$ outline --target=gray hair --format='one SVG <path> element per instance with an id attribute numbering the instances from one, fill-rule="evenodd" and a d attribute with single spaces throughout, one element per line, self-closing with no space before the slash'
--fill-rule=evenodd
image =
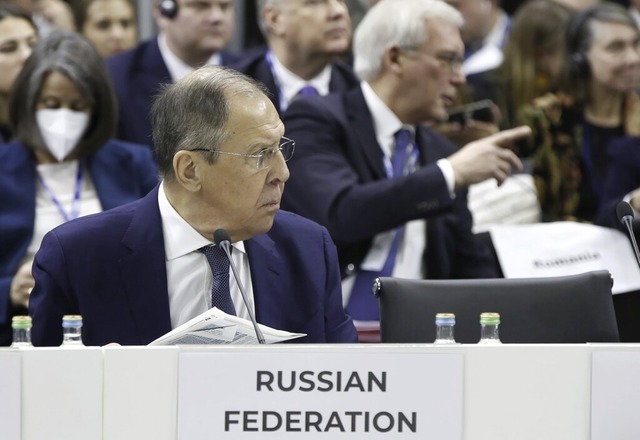
<path id="1" fill-rule="evenodd" d="M 257 17 L 256 17 L 259 28 L 265 38 L 268 36 L 268 30 L 265 23 L 263 19 L 263 11 L 266 6 L 275 6 L 280 7 L 284 4 L 284 0 L 256 0 L 256 13 Z"/>
<path id="2" fill-rule="evenodd" d="M 55 31 L 36 45 L 31 55 L 25 63 L 13 86 L 9 99 L 10 124 L 15 135 L 29 149 L 47 150 L 39 130 L 35 114 L 41 88 L 47 76 L 53 72 L 59 72 L 72 81 L 91 106 L 91 118 L 86 131 L 74 150 L 82 157 L 100 148 L 110 138 L 114 136 L 117 122 L 117 103 L 103 59 L 89 42 L 77 33 Z"/>
<path id="3" fill-rule="evenodd" d="M 248 97 L 264 97 L 268 100 L 266 88 L 251 78 L 232 69 L 221 66 L 206 66 L 198 69 L 174 84 L 166 85 L 155 100 L 151 108 L 150 117 L 153 128 L 152 132 L 160 175 L 167 181 L 174 180 L 173 158 L 180 150 L 211 149 L 212 153 L 204 153 L 208 163 L 214 163 L 218 155 L 215 152 L 221 144 L 233 135 L 224 128 L 229 116 L 233 98 L 237 96 Z"/>
<path id="4" fill-rule="evenodd" d="M 381 0 L 368 11 L 357 28 L 354 34 L 353 50 L 354 54 L 354 70 L 361 79 L 369 81 L 377 77 L 381 70 L 383 57 L 386 50 L 394 45 L 403 48 L 415 48 L 425 43 L 429 37 L 424 20 L 443 21 L 459 27 L 463 24 L 463 17 L 458 10 L 440 0 Z"/>

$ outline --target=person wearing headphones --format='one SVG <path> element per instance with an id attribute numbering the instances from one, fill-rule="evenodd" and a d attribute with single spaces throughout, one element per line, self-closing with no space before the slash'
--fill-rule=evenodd
<path id="1" fill-rule="evenodd" d="M 533 170 L 544 221 L 576 220 L 594 222 L 602 198 L 603 184 L 609 171 L 610 146 L 614 140 L 630 136 L 640 136 L 640 101 L 637 91 L 640 84 L 640 29 L 625 7 L 610 2 L 602 2 L 573 16 L 568 25 L 566 39 L 567 58 L 564 67 L 563 79 L 557 93 L 543 95 L 521 109 L 520 121 L 532 127 L 533 133 L 529 143 L 521 145 L 520 156 L 532 156 Z"/>
<path id="2" fill-rule="evenodd" d="M 234 0 L 154 0 L 154 16 L 160 32 L 156 37 L 142 42 L 128 52 L 107 59 L 107 65 L 119 102 L 120 119 L 117 138 L 152 146 L 151 125 L 148 116 L 153 97 L 158 94 L 163 84 L 175 82 L 197 68 L 206 65 L 227 65 L 236 60 L 237 56 L 224 50 L 231 38 L 234 30 Z"/>

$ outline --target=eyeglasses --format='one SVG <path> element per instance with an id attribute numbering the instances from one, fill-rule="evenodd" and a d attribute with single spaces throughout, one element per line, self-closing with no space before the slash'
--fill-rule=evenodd
<path id="1" fill-rule="evenodd" d="M 224 154 L 232 156 L 247 158 L 256 170 L 261 171 L 270 168 L 273 163 L 273 161 L 278 152 L 282 153 L 285 162 L 289 160 L 293 155 L 295 148 L 295 141 L 286 137 L 282 137 L 280 145 L 277 147 L 269 149 L 264 149 L 255 154 L 246 154 L 199 148 L 193 149 L 189 151 L 201 151 L 216 154 Z"/>
<path id="2" fill-rule="evenodd" d="M 421 51 L 416 48 L 412 47 L 405 47 L 400 49 L 403 51 L 426 55 L 438 61 L 441 65 L 445 66 L 449 69 L 449 73 L 453 75 L 461 72 L 464 60 L 461 56 L 454 52 L 445 52 L 434 55 Z"/>

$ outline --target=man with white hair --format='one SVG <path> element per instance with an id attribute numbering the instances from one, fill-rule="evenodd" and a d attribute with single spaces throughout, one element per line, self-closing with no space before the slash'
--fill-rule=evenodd
<path id="1" fill-rule="evenodd" d="M 363 82 L 353 90 L 293 102 L 284 117 L 287 135 L 297 141 L 298 153 L 290 162 L 291 176 L 284 194 L 283 207 L 326 225 L 337 246 L 343 278 L 343 304 L 356 321 L 378 321 L 377 303 L 371 292 L 373 280 L 379 276 L 395 276 L 407 278 L 477 278 L 497 276 L 497 270 L 485 248 L 475 240 L 471 230 L 472 218 L 467 206 L 467 186 L 491 178 L 503 183 L 513 168 L 521 168 L 520 160 L 505 146 L 530 132 L 529 127 L 519 127 L 468 144 L 459 150 L 446 139 L 424 125 L 422 121 L 447 119 L 446 107 L 455 100 L 457 87 L 466 80 L 460 69 L 464 47 L 460 36 L 461 14 L 441 0 L 382 0 L 368 11 L 356 31 L 354 41 L 355 70 Z"/>
<path id="2" fill-rule="evenodd" d="M 345 0 L 328 0 L 311 2 L 296 0 L 257 0 L 260 27 L 266 39 L 268 50 L 259 51 L 245 57 L 231 67 L 263 83 L 272 94 L 272 101 L 280 113 L 284 112 L 292 100 L 309 95 L 325 95 L 330 92 L 342 91 L 356 86 L 358 82 L 350 66 L 340 59 L 349 53 L 351 38 L 351 24 Z"/>

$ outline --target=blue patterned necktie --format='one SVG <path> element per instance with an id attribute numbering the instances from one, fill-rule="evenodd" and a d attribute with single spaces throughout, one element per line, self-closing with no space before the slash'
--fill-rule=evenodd
<path id="1" fill-rule="evenodd" d="M 216 307 L 226 313 L 232 315 L 236 315 L 235 308 L 230 295 L 229 276 L 230 261 L 224 251 L 220 246 L 208 245 L 197 250 L 203 253 L 206 257 L 212 271 L 213 279 L 211 293 L 211 303 L 212 307 Z"/>
<path id="2" fill-rule="evenodd" d="M 353 319 L 361 321 L 375 321 L 379 320 L 379 309 L 378 302 L 372 292 L 374 280 L 379 277 L 386 277 L 391 276 L 394 266 L 399 247 L 404 231 L 404 224 L 394 229 L 394 234 L 388 254 L 384 264 L 380 271 L 375 271 L 359 270 L 356 277 L 346 310 Z M 403 175 L 411 171 L 407 169 L 407 161 L 409 148 L 411 145 L 412 134 L 409 130 L 404 128 L 397 131 L 395 135 L 395 149 L 391 158 L 391 163 L 393 171 L 391 178 Z"/>

